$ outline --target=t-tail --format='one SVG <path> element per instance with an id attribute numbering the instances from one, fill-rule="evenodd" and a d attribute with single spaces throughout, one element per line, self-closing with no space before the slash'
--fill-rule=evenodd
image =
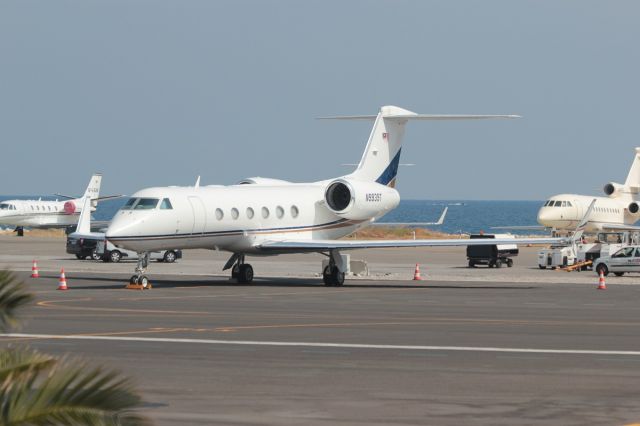
<path id="1" fill-rule="evenodd" d="M 410 120 L 454 120 L 500 118 L 520 118 L 516 115 L 441 115 L 419 114 L 394 106 L 383 106 L 377 115 L 326 117 L 322 119 L 361 120 L 375 120 L 365 149 L 361 159 L 355 171 L 346 177 L 364 181 L 374 182 L 395 188 L 396 183 L 406 123 Z"/>
<path id="2" fill-rule="evenodd" d="M 99 197 L 100 188 L 101 184 L 102 176 L 101 174 L 93 174 L 82 198 L 88 198 L 92 200 L 97 200 Z"/>
<path id="3" fill-rule="evenodd" d="M 624 184 L 614 182 L 610 182 L 605 185 L 603 190 L 606 195 L 612 198 L 618 198 L 630 200 L 637 200 L 640 193 L 640 147 L 636 147 L 633 161 Z M 637 213 L 636 209 L 633 213 Z"/>

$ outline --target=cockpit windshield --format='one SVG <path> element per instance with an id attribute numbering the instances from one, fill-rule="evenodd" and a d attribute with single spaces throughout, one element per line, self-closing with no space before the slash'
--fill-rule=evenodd
<path id="1" fill-rule="evenodd" d="M 136 198 L 130 198 L 121 209 L 122 210 L 131 210 L 133 206 L 137 200 Z"/>
<path id="2" fill-rule="evenodd" d="M 155 198 L 140 198 L 133 208 L 135 210 L 142 210 L 155 209 L 159 202 L 159 199 Z"/>
<path id="3" fill-rule="evenodd" d="M 16 208 L 14 205 L 5 203 L 0 203 L 0 210 L 16 210 Z"/>

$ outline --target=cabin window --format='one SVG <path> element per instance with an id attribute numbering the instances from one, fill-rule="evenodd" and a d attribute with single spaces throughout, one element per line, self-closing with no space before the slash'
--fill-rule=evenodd
<path id="1" fill-rule="evenodd" d="M 239 212 L 237 208 L 235 208 L 235 207 L 231 209 L 231 217 L 235 220 L 237 220 L 239 216 Z"/>
<path id="2" fill-rule="evenodd" d="M 122 210 L 130 210 L 134 207 L 133 206 L 137 200 L 137 198 L 130 198 L 121 209 Z"/>
<path id="3" fill-rule="evenodd" d="M 284 215 L 284 210 L 281 206 L 277 206 L 276 209 L 276 216 L 280 219 L 282 219 Z"/>
<path id="4" fill-rule="evenodd" d="M 261 211 L 263 219 L 264 218 L 268 218 L 270 213 L 268 208 L 266 207 L 262 207 Z"/>
<path id="5" fill-rule="evenodd" d="M 224 217 L 224 213 L 222 209 L 218 208 L 215 211 L 215 215 L 217 220 L 222 220 Z"/>
<path id="6" fill-rule="evenodd" d="M 246 210 L 246 215 L 248 219 L 252 219 L 254 216 L 254 210 L 250 207 L 249 206 Z"/>
<path id="7" fill-rule="evenodd" d="M 160 209 L 168 210 L 172 209 L 172 205 L 169 199 L 168 198 L 164 198 L 160 206 Z"/>
<path id="8" fill-rule="evenodd" d="M 294 218 L 298 217 L 299 213 L 299 210 L 297 206 L 293 205 L 290 210 L 291 212 L 291 216 Z"/>

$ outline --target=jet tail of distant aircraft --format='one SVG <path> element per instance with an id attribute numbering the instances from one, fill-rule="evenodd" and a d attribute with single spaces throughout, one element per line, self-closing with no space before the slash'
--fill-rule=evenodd
<path id="1" fill-rule="evenodd" d="M 101 184 L 102 176 L 101 174 L 94 174 L 91 178 L 89 183 L 83 196 L 83 198 L 88 198 L 92 200 L 97 200 L 99 197 L 100 188 Z"/>
<path id="2" fill-rule="evenodd" d="M 410 120 L 454 120 L 500 118 L 518 118 L 518 115 L 441 115 L 419 114 L 394 106 L 383 106 L 377 115 L 322 117 L 322 119 L 361 120 L 375 120 L 363 155 L 356 169 L 349 177 L 359 180 L 376 182 L 385 186 L 395 187 L 402 145 L 406 123 Z"/>
<path id="3" fill-rule="evenodd" d="M 635 147 L 635 154 L 634 159 L 625 182 L 625 186 L 627 186 L 631 188 L 636 187 L 636 188 L 640 187 L 640 147 Z"/>

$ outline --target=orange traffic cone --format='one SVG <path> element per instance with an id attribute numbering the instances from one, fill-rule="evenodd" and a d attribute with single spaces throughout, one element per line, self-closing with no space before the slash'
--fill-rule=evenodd
<path id="1" fill-rule="evenodd" d="M 419 264 L 416 264 L 415 269 L 414 276 L 413 280 L 422 280 L 420 272 Z"/>
<path id="2" fill-rule="evenodd" d="M 64 270 L 62 267 L 61 270 L 59 281 L 58 290 L 66 290 L 68 289 L 65 275 Z"/>
<path id="3" fill-rule="evenodd" d="M 39 278 L 39 272 L 36 260 L 33 260 L 31 278 Z"/>
<path id="4" fill-rule="evenodd" d="M 600 290 L 605 290 L 606 288 L 605 278 L 603 272 L 600 272 L 599 277 L 599 283 L 597 289 Z"/>

